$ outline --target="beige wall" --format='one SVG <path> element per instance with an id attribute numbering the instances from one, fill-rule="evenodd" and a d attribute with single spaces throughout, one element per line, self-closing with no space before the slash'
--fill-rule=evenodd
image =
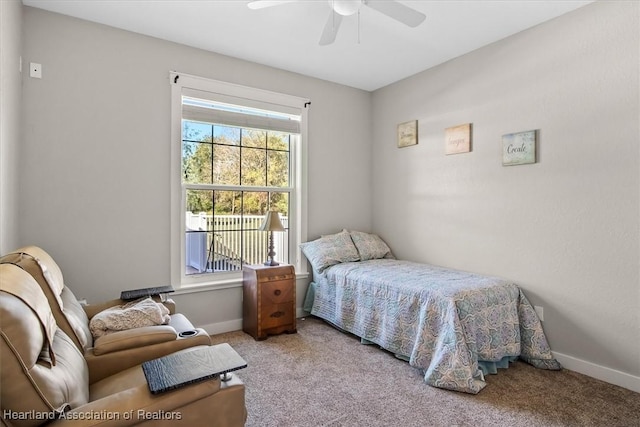
<path id="1" fill-rule="evenodd" d="M 20 57 L 22 53 L 22 3 L 18 0 L 0 1 L 0 253 L 4 253 L 17 245 L 18 239 L 18 229 L 17 225 L 18 213 L 18 153 L 21 136 L 21 118 L 22 100 L 21 96 L 22 80 L 20 69 Z"/>
<path id="2" fill-rule="evenodd" d="M 48 250 L 61 265 L 67 282 L 78 296 L 94 301 L 117 296 L 122 289 L 169 284 L 170 278 L 169 260 L 170 252 L 170 95 L 169 74 L 172 70 L 303 97 L 310 98 L 308 154 L 308 236 L 312 238 L 347 227 L 370 229 L 370 93 L 65 16 L 25 6 L 25 61 L 42 63 L 43 79 L 25 78 L 23 97 L 25 116 L 23 156 L 25 166 L 20 175 L 20 244 L 37 244 Z M 200 326 L 241 320 L 240 291 L 237 288 L 175 297 L 182 311 Z M 306 283 L 301 283 L 299 294 L 303 293 Z"/>
<path id="3" fill-rule="evenodd" d="M 382 235 L 399 257 L 505 277 L 518 283 L 532 302 L 544 308 L 544 326 L 552 348 L 569 367 L 583 371 L 598 370 L 640 390 L 639 149 L 639 4 L 635 2 L 598 2 L 374 92 L 373 101 L 373 228 Z M 502 134 L 539 129 L 539 159 L 537 164 L 502 167 Z M 473 149 L 469 154 L 444 155 L 444 128 L 473 122 Z M 419 145 L 400 149 L 395 146 L 395 124 L 414 119 L 419 120 Z"/>

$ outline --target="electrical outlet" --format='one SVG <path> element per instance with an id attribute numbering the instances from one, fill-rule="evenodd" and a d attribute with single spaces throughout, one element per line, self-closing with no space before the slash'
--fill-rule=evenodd
<path id="1" fill-rule="evenodd" d="M 42 78 L 42 65 L 38 63 L 32 63 L 34 62 L 30 63 L 30 77 L 35 78 Z"/>
<path id="2" fill-rule="evenodd" d="M 544 310 L 542 306 L 534 306 L 534 309 L 536 313 L 540 320 L 540 321 L 544 321 Z"/>

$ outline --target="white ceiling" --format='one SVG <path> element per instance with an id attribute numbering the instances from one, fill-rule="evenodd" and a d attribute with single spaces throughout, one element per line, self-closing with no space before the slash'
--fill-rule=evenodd
<path id="1" fill-rule="evenodd" d="M 588 4 L 593 0 L 429 0 L 400 2 L 425 14 L 427 19 L 416 28 L 410 28 L 368 7 L 361 7 L 360 18 L 356 15 L 344 18 L 335 42 L 327 46 L 319 46 L 318 41 L 330 12 L 328 0 L 304 0 L 259 10 L 250 10 L 245 0 L 24 0 L 23 4 L 239 58 L 370 91 L 384 86 Z"/>

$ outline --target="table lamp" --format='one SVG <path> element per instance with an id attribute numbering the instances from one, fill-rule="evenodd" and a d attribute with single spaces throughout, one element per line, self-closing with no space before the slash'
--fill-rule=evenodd
<path id="1" fill-rule="evenodd" d="M 268 259 L 263 265 L 270 266 L 276 266 L 280 264 L 274 260 L 275 255 L 273 237 L 273 231 L 285 231 L 285 230 L 280 220 L 279 213 L 274 210 L 270 210 L 266 215 L 262 224 L 259 230 L 262 231 L 269 231 L 269 246 Z"/>

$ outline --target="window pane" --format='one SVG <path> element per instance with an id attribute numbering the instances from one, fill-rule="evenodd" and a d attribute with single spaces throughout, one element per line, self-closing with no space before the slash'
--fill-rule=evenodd
<path id="1" fill-rule="evenodd" d="M 259 230 L 266 212 L 270 209 L 278 210 L 285 232 L 273 232 L 274 248 L 277 262 L 287 262 L 289 254 L 288 239 L 288 230 L 289 194 L 285 192 L 248 192 L 213 190 L 190 190 L 186 191 L 187 203 L 186 246 L 186 271 L 188 275 L 225 271 L 233 271 L 240 270 L 244 264 L 262 264 L 268 259 L 269 233 Z"/>
<path id="2" fill-rule="evenodd" d="M 268 242 L 267 244 L 268 233 L 258 230 L 261 226 L 268 208 L 268 192 L 243 192 L 243 214 L 245 230 L 244 235 L 244 239 L 243 258 L 247 264 L 260 264 L 266 262 Z"/>
<path id="3" fill-rule="evenodd" d="M 212 128 L 214 128 L 213 140 L 215 143 L 231 145 L 240 145 L 240 138 L 241 132 L 240 128 L 226 126 L 216 125 Z"/>
<path id="4" fill-rule="evenodd" d="M 187 275 L 198 274 L 207 271 L 207 260 L 209 235 L 212 234 L 205 231 L 193 231 L 187 230 L 185 234 L 185 271 Z"/>
<path id="5" fill-rule="evenodd" d="M 253 215 L 262 218 L 268 210 L 269 202 L 269 194 L 266 192 L 243 192 L 243 215 L 246 217 Z M 248 228 L 257 229 L 261 224 L 261 219 L 258 224 L 252 224 L 246 227 Z"/>
<path id="6" fill-rule="evenodd" d="M 274 150 L 280 150 L 289 151 L 289 142 L 290 134 L 281 132 L 269 131 L 268 134 L 267 148 Z"/>
<path id="7" fill-rule="evenodd" d="M 267 151 L 268 165 L 267 185 L 275 187 L 285 187 L 289 185 L 289 153 L 285 151 L 272 151 Z"/>
<path id="8" fill-rule="evenodd" d="M 240 215 L 242 206 L 242 192 L 230 191 L 214 191 L 214 208 L 216 216 L 225 215 Z M 219 223 L 218 228 L 214 228 L 215 231 L 228 230 L 228 228 L 223 229 L 219 228 L 225 225 L 225 223 Z"/>
<path id="9" fill-rule="evenodd" d="M 262 149 L 247 148 L 243 148 L 241 152 L 242 153 L 241 174 L 241 185 L 264 186 L 266 185 L 266 150 Z"/>
<path id="10" fill-rule="evenodd" d="M 198 144 L 194 142 L 184 141 L 182 143 L 182 160 L 181 164 L 182 174 L 182 182 L 186 182 L 191 183 L 196 182 L 195 179 L 194 173 L 191 167 L 191 160 L 195 153 L 197 149 Z"/>
<path id="11" fill-rule="evenodd" d="M 211 153 L 212 147 L 210 143 L 186 142 L 183 143 L 183 160 L 182 164 L 183 174 L 183 182 L 188 183 L 211 183 L 212 176 L 211 161 Z"/>
<path id="12" fill-rule="evenodd" d="M 240 270 L 242 267 L 241 255 L 242 251 L 242 232 L 239 230 L 221 231 L 213 233 L 213 239 L 210 257 L 213 261 L 213 271 L 229 271 Z M 220 217 L 216 217 L 216 221 L 222 221 L 231 220 L 232 223 L 240 217 L 234 217 L 230 218 Z M 231 226 L 231 224 L 227 224 L 221 227 L 224 228 Z"/>
<path id="13" fill-rule="evenodd" d="M 288 228 L 289 202 L 289 194 L 284 192 L 271 192 L 269 195 L 269 210 L 273 210 L 277 211 L 280 215 L 281 221 L 284 227 Z"/>
<path id="14" fill-rule="evenodd" d="M 267 260 L 268 246 L 268 232 L 256 230 L 252 230 L 244 232 L 243 258 L 246 263 L 251 265 L 262 264 Z M 259 220 L 263 220 L 261 216 Z"/>
<path id="15" fill-rule="evenodd" d="M 262 148 L 266 148 L 267 131 L 249 129 L 242 129 L 242 145 L 246 147 Z"/>
<path id="16" fill-rule="evenodd" d="M 213 145 L 213 162 L 212 183 L 216 184 L 231 185 L 238 185 L 240 182 L 240 147 L 224 145 Z"/>
<path id="17" fill-rule="evenodd" d="M 211 209 L 213 201 L 213 192 L 204 190 L 187 190 L 186 195 L 186 221 L 185 244 L 185 264 L 186 274 L 197 274 L 207 271 L 207 259 L 209 244 L 211 238 L 212 220 L 212 213 Z"/>
<path id="18" fill-rule="evenodd" d="M 242 192 L 228 191 L 215 191 L 215 213 L 213 219 L 213 230 L 214 230 L 210 257 L 216 261 L 213 271 L 231 271 L 241 269 L 242 237 L 243 224 L 241 215 L 242 197 Z"/>
<path id="19" fill-rule="evenodd" d="M 212 142 L 212 125 L 210 124 L 190 121 L 183 120 L 182 125 L 183 125 L 182 136 L 182 140 L 193 141 L 201 141 Z"/>
<path id="20" fill-rule="evenodd" d="M 187 224 L 186 225 L 187 229 L 200 230 L 209 230 L 211 229 L 203 219 L 190 218 L 190 215 L 200 216 L 205 215 L 212 215 L 213 197 L 213 191 L 203 190 L 187 190 L 186 195 Z"/>

